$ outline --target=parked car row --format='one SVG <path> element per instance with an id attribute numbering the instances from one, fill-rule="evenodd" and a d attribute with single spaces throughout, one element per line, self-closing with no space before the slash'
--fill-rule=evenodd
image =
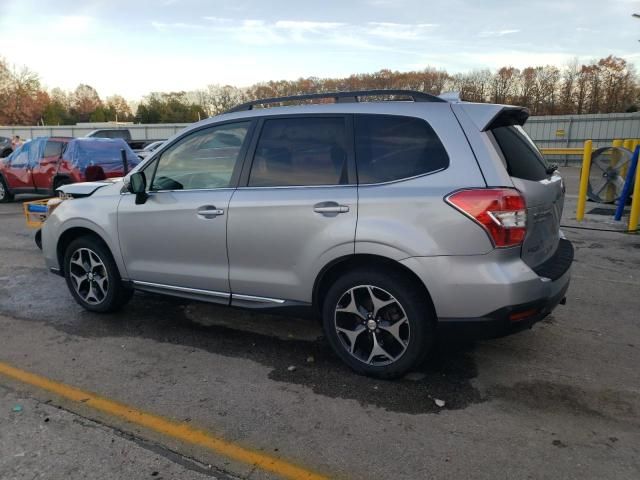
<path id="1" fill-rule="evenodd" d="M 52 195 L 62 185 L 79 182 L 99 180 L 122 176 L 129 170 L 138 165 L 140 159 L 122 139 L 54 137 L 39 137 L 20 146 L 7 157 L 0 160 L 0 202 L 10 202 L 16 194 L 29 193 Z M 126 166 L 121 155 L 125 152 Z"/>

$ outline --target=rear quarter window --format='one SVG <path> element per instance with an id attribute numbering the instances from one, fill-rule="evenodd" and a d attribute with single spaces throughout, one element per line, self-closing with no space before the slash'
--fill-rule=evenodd
<path id="1" fill-rule="evenodd" d="M 355 144 L 358 180 L 362 184 L 387 182 L 435 172 L 445 169 L 449 166 L 449 158 L 442 143 L 432 128 L 425 120 L 411 117 L 380 115 L 355 115 Z"/>
<path id="2" fill-rule="evenodd" d="M 533 142 L 520 126 L 506 126 L 492 129 L 491 131 L 501 151 L 505 161 L 507 170 L 510 176 L 527 180 L 538 181 L 547 178 L 547 171 L 548 167 L 547 163 Z"/>

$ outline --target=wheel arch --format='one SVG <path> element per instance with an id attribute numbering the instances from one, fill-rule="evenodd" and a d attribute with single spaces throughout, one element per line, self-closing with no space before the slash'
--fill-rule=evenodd
<path id="1" fill-rule="evenodd" d="M 10 188 L 10 187 L 6 179 L 1 171 L 0 172 L 0 181 L 2 181 L 4 185 L 5 190 L 10 199 L 10 201 L 14 194 Z"/>
<path id="2" fill-rule="evenodd" d="M 413 270 L 394 259 L 378 255 L 370 254 L 354 254 L 335 259 L 325 266 L 317 276 L 314 283 L 312 296 L 314 308 L 321 312 L 325 296 L 330 286 L 340 275 L 345 273 L 350 270 L 361 267 L 374 268 L 379 268 L 386 271 L 393 271 L 405 276 L 410 279 L 422 290 L 430 305 L 435 319 L 436 314 L 433 300 L 427 287 L 417 274 Z"/>
<path id="3" fill-rule="evenodd" d="M 89 228 L 76 226 L 68 229 L 63 232 L 58 239 L 56 247 L 56 255 L 59 267 L 60 267 L 60 273 L 64 275 L 64 258 L 67 247 L 76 239 L 85 236 L 91 236 L 97 239 L 104 244 L 114 258 L 114 254 L 109 245 L 100 234 Z"/>

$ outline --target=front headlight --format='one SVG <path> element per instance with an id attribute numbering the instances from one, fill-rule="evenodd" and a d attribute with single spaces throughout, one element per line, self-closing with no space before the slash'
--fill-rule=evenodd
<path id="1" fill-rule="evenodd" d="M 60 193 L 60 197 L 58 198 L 52 198 L 48 200 L 47 205 L 47 216 L 51 214 L 63 201 L 67 199 L 62 197 L 64 195 L 61 191 Z"/>

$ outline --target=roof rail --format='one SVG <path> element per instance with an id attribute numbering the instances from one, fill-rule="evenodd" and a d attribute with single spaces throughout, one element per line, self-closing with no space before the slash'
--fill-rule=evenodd
<path id="1" fill-rule="evenodd" d="M 448 101 L 433 95 L 417 91 L 396 89 L 377 89 L 373 90 L 346 91 L 306 94 L 282 97 L 278 97 L 255 100 L 241 104 L 228 110 L 223 113 L 229 113 L 252 110 L 254 106 L 278 103 L 289 101 L 297 101 L 317 99 L 328 99 L 333 98 L 336 103 L 357 103 L 359 97 L 381 96 L 386 95 L 410 97 L 415 102 L 444 102 Z"/>

